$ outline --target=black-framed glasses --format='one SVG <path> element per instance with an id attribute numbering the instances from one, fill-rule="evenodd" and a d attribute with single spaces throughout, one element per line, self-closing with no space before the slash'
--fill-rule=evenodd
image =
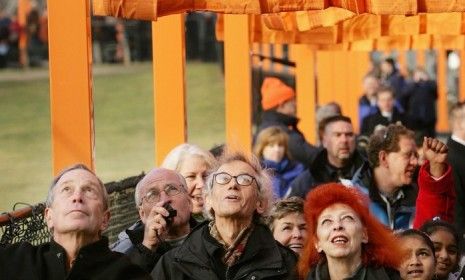
<path id="1" fill-rule="evenodd" d="M 166 184 L 161 191 L 158 189 L 153 189 L 149 191 L 143 196 L 141 200 L 141 205 L 144 200 L 148 203 L 151 204 L 158 202 L 160 199 L 161 192 L 165 192 L 166 195 L 171 197 L 172 196 L 178 195 L 180 193 L 184 190 L 184 186 L 180 185 L 179 186 L 171 184 Z"/>
<path id="2" fill-rule="evenodd" d="M 228 173 L 224 172 L 219 173 L 215 174 L 213 178 L 216 183 L 221 185 L 225 185 L 227 184 L 234 178 L 237 184 L 241 186 L 249 186 L 254 182 L 252 181 L 257 180 L 252 176 L 248 174 L 240 174 L 236 176 L 233 176 Z"/>

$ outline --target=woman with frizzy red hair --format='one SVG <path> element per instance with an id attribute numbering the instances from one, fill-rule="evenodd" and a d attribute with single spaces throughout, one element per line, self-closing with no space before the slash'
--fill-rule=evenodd
<path id="1" fill-rule="evenodd" d="M 401 279 L 396 269 L 402 261 L 402 251 L 395 236 L 374 217 L 369 214 L 368 203 L 368 198 L 355 188 L 350 188 L 338 183 L 330 183 L 319 186 L 308 194 L 304 207 L 305 217 L 307 224 L 309 237 L 299 261 L 298 268 L 300 279 L 316 280 L 359 279 Z"/>

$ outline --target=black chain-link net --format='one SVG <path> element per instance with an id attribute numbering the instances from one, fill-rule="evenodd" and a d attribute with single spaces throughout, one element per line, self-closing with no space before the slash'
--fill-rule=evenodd
<path id="1" fill-rule="evenodd" d="M 5 220 L 7 221 L 0 224 L 0 245 L 11 244 L 23 241 L 27 241 L 35 245 L 43 244 L 49 241 L 51 236 L 44 220 L 44 215 L 45 203 L 40 203 L 33 206 L 22 203 L 18 203 L 13 207 L 14 211 L 17 205 L 25 205 L 29 206 L 20 210 L 25 210 L 20 214 L 12 215 L 13 212 L 0 214 L 0 221 Z M 117 182 L 112 182 L 105 184 L 109 194 L 109 204 L 111 216 L 109 228 L 103 233 L 110 238 L 110 243 L 116 241 L 117 235 L 122 231 L 131 225 L 139 218 L 137 209 L 134 200 L 134 193 L 136 184 L 144 177 L 143 172 L 141 175 L 130 177 Z"/>

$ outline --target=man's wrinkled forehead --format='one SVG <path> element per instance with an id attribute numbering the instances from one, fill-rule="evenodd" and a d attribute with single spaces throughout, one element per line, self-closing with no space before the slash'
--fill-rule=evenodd
<path id="1" fill-rule="evenodd" d="M 99 180 L 96 175 L 84 169 L 73 169 L 63 174 L 56 183 L 55 186 L 58 186 L 72 182 L 83 181 L 88 182 L 88 184 L 92 184 L 97 186 L 101 186 Z"/>
<path id="2" fill-rule="evenodd" d="M 184 185 L 179 175 L 174 171 L 166 169 L 159 168 L 151 170 L 145 177 L 144 177 L 140 183 L 143 188 L 155 186 L 162 186 L 166 184 L 171 183 L 178 185 L 182 184 L 183 185 Z"/>

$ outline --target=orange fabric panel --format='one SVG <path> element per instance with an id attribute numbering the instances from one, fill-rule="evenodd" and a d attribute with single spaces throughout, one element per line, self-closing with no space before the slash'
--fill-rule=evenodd
<path id="1" fill-rule="evenodd" d="M 376 15 L 364 14 L 345 21 L 342 25 L 342 42 L 361 40 L 376 38 L 381 36 L 381 17 Z"/>
<path id="2" fill-rule="evenodd" d="M 209 11 L 232 14 L 261 14 L 318 10 L 320 11 L 329 8 L 339 8 L 357 14 L 369 13 L 380 15 L 414 15 L 420 12 L 440 13 L 441 12 L 461 12 L 465 11 L 465 4 L 463 1 L 449 0 L 334 0 L 330 1 L 326 0 L 219 0 L 180 0 L 176 1 L 170 0 L 93 0 L 93 7 L 94 15 L 120 17 L 130 19 L 155 20 L 159 17 L 189 11 Z"/>
<path id="3" fill-rule="evenodd" d="M 428 12 L 432 13 L 447 12 L 457 11 L 460 12 L 465 11 L 465 3 L 464 1 L 456 0 L 418 0 L 418 12 Z"/>
<path id="4" fill-rule="evenodd" d="M 417 0 L 367 0 L 366 9 L 368 13 L 379 14 L 397 14 L 412 15 L 417 13 Z"/>
<path id="5" fill-rule="evenodd" d="M 410 49 L 412 44 L 411 36 L 405 36 L 400 35 L 396 36 L 382 37 L 377 39 L 377 49 L 380 50 L 386 50 L 401 49 L 405 50 L 406 49 Z"/>
<path id="6" fill-rule="evenodd" d="M 180 0 L 175 1 L 171 0 L 93 0 L 93 7 L 94 15 L 103 16 L 111 16 L 129 19 L 155 20 L 159 17 L 189 11 L 210 11 L 231 14 L 258 14 L 275 13 L 291 11 L 322 10 L 328 7 L 327 0 L 307 0 L 291 1 L 261 0 Z"/>
<path id="7" fill-rule="evenodd" d="M 420 26 L 420 16 L 411 16 L 407 17 L 402 15 L 401 16 L 397 15 L 385 15 L 381 17 L 381 22 L 382 36 L 399 35 L 414 35 L 419 34 L 421 29 Z"/>
<path id="8" fill-rule="evenodd" d="M 457 35 L 461 33 L 462 27 L 462 13 L 439 13 L 437 14 L 427 14 L 426 19 L 427 17 L 427 33 L 430 34 L 453 35 Z"/>

